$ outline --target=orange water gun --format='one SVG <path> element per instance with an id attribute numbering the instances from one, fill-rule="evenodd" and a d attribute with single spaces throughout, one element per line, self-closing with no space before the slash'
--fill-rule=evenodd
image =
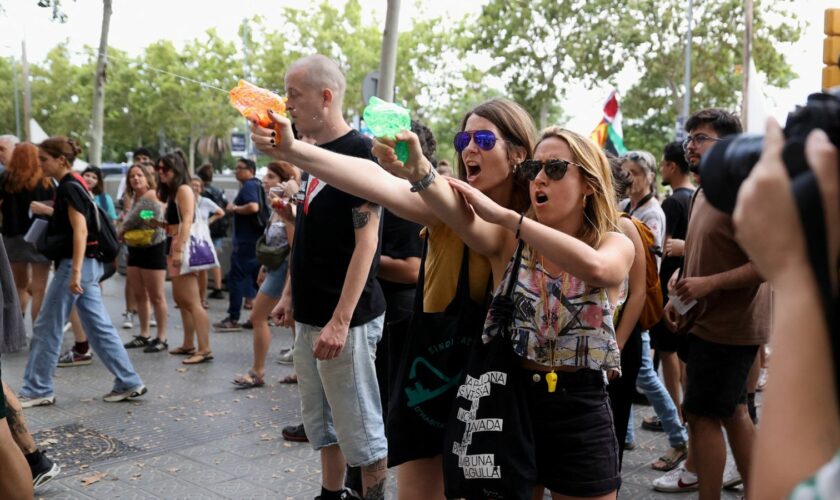
<path id="1" fill-rule="evenodd" d="M 278 95 L 268 90 L 257 86 L 244 80 L 240 80 L 238 85 L 229 91 L 230 103 L 248 120 L 257 122 L 261 127 L 270 127 L 273 123 L 267 112 L 270 110 L 277 114 L 282 115 L 286 113 L 286 98 Z"/>

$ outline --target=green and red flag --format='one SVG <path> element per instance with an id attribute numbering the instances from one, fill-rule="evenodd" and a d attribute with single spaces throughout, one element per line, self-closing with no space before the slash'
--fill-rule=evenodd
<path id="1" fill-rule="evenodd" d="M 597 144 L 604 149 L 618 156 L 625 154 L 628 151 L 623 142 L 622 118 L 617 93 L 614 89 L 610 94 L 604 106 L 602 118 L 589 137 Z"/>

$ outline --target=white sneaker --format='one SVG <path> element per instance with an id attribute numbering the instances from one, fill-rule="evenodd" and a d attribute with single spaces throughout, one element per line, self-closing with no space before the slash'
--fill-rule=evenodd
<path id="1" fill-rule="evenodd" d="M 151 318 L 149 323 L 150 327 L 155 328 L 157 327 L 157 321 L 153 318 Z"/>
<path id="2" fill-rule="evenodd" d="M 132 329 L 134 326 L 134 314 L 131 312 L 124 312 L 122 315 L 124 320 L 122 324 L 122 328 L 125 329 Z"/>
<path id="3" fill-rule="evenodd" d="M 699 490 L 699 483 L 697 474 L 686 470 L 683 463 L 680 466 L 664 474 L 653 481 L 653 488 L 657 491 L 670 493 L 694 491 Z"/>
<path id="4" fill-rule="evenodd" d="M 276 361 L 280 364 L 289 364 L 289 365 L 294 363 L 293 358 L 294 348 L 282 349 L 280 355 Z"/>
<path id="5" fill-rule="evenodd" d="M 55 404 L 55 396 L 40 397 L 36 397 L 32 398 L 21 395 L 17 395 L 22 408 L 29 408 L 39 406 L 46 406 Z"/>

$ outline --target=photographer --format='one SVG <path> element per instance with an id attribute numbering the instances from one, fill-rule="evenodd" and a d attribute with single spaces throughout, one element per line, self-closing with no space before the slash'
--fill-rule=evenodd
<path id="1" fill-rule="evenodd" d="M 840 419 L 829 333 L 814 273 L 810 266 L 801 223 L 791 190 L 791 182 L 782 160 L 782 150 L 785 140 L 778 124 L 771 119 L 768 125 L 761 159 L 739 191 L 734 220 L 737 238 L 757 268 L 774 288 L 773 345 L 774 352 L 773 379 L 765 392 L 763 423 L 758 433 L 751 476 L 751 498 L 772 498 L 791 492 L 790 498 L 838 498 L 838 450 L 840 446 Z M 829 263 L 835 266 L 840 252 L 840 188 L 838 184 L 838 153 L 824 132 L 818 129 L 809 135 L 806 144 L 806 158 L 818 181 L 826 220 Z M 837 273 L 831 275 L 833 294 L 837 293 Z M 802 425 L 803 415 L 807 415 L 807 425 Z"/>

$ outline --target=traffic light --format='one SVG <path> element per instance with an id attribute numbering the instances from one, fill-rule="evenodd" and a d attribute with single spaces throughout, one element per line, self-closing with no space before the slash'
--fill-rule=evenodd
<path id="1" fill-rule="evenodd" d="M 822 88 L 825 90 L 840 85 L 840 43 L 840 9 L 825 9 L 824 30 L 826 37 L 824 41 L 823 60 L 825 65 L 822 72 Z"/>

